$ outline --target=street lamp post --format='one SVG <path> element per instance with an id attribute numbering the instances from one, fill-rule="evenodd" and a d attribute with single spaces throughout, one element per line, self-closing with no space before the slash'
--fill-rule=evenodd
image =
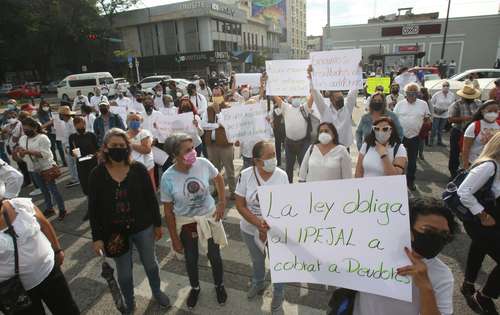
<path id="1" fill-rule="evenodd" d="M 449 16 L 451 0 L 448 0 L 448 5 L 446 18 L 445 23 L 445 28 L 444 32 L 442 48 L 441 53 L 441 60 L 445 59 L 444 58 L 446 41 L 447 39 L 447 35 Z"/>

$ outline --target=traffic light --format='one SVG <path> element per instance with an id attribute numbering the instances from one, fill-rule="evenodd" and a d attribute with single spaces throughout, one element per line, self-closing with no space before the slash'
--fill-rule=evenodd
<path id="1" fill-rule="evenodd" d="M 95 34 L 88 34 L 87 36 L 88 40 L 93 41 L 95 41 L 97 39 L 97 35 Z"/>

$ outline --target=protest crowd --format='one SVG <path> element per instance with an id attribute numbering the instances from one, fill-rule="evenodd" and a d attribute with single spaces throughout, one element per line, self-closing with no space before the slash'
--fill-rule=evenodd
<path id="1" fill-rule="evenodd" d="M 110 96 L 97 87 L 91 99 L 79 93 L 72 103 L 22 105 L 11 99 L 2 116 L 2 141 L 0 145 L 0 193 L 3 200 L 0 214 L 0 283 L 0 309 L 6 314 L 44 314 L 44 304 L 54 314 L 80 314 L 61 269 L 64 259 L 64 251 L 48 218 L 53 217 L 62 222 L 72 213 L 65 205 L 64 189 L 79 189 L 87 197 L 88 211 L 84 219 L 90 223 L 95 254 L 113 259 L 124 304 L 123 314 L 132 314 L 136 307 L 132 266 L 133 246 L 139 255 L 154 299 L 164 309 L 171 307 L 170 299 L 162 290 L 155 242 L 166 239 L 161 226 L 167 227 L 171 250 L 184 260 L 190 288 L 186 304 L 189 309 L 204 308 L 198 302 L 201 291 L 198 262 L 200 253 L 208 257 L 212 272 L 216 302 L 223 306 L 230 297 L 224 286 L 224 258 L 220 249 L 230 245 L 223 225 L 228 203 L 233 203 L 241 216 L 240 233 L 251 258 L 252 273 L 245 303 L 250 303 L 266 289 L 266 257 L 273 254 L 266 244 L 272 226 L 264 215 L 264 197 L 257 192 L 268 186 L 306 185 L 324 181 L 368 181 L 374 177 L 395 176 L 406 177 L 411 246 L 399 249 L 408 264 L 397 266 L 397 277 L 412 280 L 410 301 L 347 288 L 337 288 L 333 293 L 330 314 L 380 315 L 387 314 L 453 314 L 453 286 L 458 285 L 472 311 L 482 314 L 498 314 L 494 304 L 500 293 L 500 204 L 495 201 L 500 195 L 500 132 L 498 93 L 496 99 L 480 102 L 480 91 L 467 84 L 455 94 L 449 90 L 449 84 L 445 80 L 440 91 L 431 96 L 404 67 L 391 83 L 388 95 L 380 88 L 366 99 L 366 111 L 359 121 L 353 121 L 360 85 L 352 84 L 352 89 L 325 89 L 323 84 L 317 85 L 315 60 L 304 68 L 306 92 L 298 95 L 276 92 L 276 76 L 270 68 L 259 76 L 259 87 L 238 81 L 238 75 L 233 73 L 227 82 L 200 79 L 187 86 L 187 95 L 172 81 L 160 82 L 151 93 L 144 93 L 139 86 L 118 90 L 117 96 Z M 425 146 L 446 146 L 442 139 L 449 133 L 449 182 L 447 193 L 466 210 L 460 217 L 452 206 L 439 199 L 415 197 L 418 159 L 424 159 Z M 450 270 L 437 256 L 452 239 L 458 228 L 456 217 L 462 221 L 471 242 L 463 283 L 455 284 Z M 270 312 L 281 312 L 287 288 L 285 283 L 273 282 Z M 497 264 L 481 287 L 475 284 L 485 256 L 491 257 Z M 17 197 L 21 189 L 30 196 L 43 196 L 43 206 L 40 210 L 29 198 Z M 57 184 L 64 166 L 71 179 L 63 186 Z M 235 152 L 244 160 L 241 170 L 234 168 Z M 358 150 L 357 160 L 351 158 L 352 150 Z"/>

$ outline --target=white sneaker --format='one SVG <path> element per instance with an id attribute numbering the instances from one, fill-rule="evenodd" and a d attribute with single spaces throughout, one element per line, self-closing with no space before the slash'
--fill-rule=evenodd
<path id="1" fill-rule="evenodd" d="M 33 197 L 36 196 L 43 194 L 42 193 L 40 189 L 37 189 L 33 190 L 33 191 L 29 193 L 29 196 Z"/>

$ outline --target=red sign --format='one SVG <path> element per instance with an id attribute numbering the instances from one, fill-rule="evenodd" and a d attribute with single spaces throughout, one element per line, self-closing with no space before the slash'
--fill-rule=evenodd
<path id="1" fill-rule="evenodd" d="M 423 24 L 419 25 L 413 24 L 407 24 L 407 25 L 384 27 L 382 29 L 382 37 L 393 36 L 409 36 L 429 34 L 440 34 L 441 30 L 441 24 Z"/>
<path id="2" fill-rule="evenodd" d="M 408 45 L 406 46 L 399 46 L 399 52 L 417 52 L 419 51 L 419 47 L 415 45 Z"/>

